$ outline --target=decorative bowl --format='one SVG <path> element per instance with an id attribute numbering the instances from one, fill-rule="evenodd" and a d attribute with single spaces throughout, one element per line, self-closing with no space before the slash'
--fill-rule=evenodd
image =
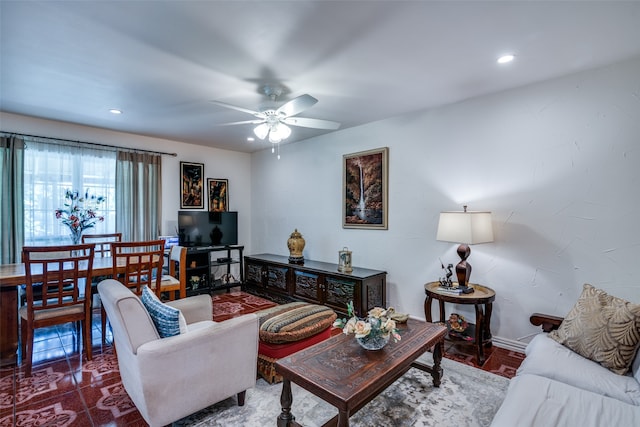
<path id="1" fill-rule="evenodd" d="M 367 350 L 380 350 L 388 343 L 390 338 L 390 333 L 385 335 L 368 335 L 364 337 L 360 338 L 356 338 L 358 344 Z"/>

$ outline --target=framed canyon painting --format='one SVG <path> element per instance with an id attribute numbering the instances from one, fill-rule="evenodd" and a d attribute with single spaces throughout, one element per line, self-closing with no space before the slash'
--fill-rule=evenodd
<path id="1" fill-rule="evenodd" d="M 388 229 L 388 146 L 378 149 L 343 155 L 343 228 Z"/>

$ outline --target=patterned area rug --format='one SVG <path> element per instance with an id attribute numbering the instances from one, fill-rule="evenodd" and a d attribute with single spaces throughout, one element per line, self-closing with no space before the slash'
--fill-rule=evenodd
<path id="1" fill-rule="evenodd" d="M 401 427 L 450 426 L 463 427 L 488 426 L 503 400 L 509 383 L 508 379 L 447 359 L 442 360 L 444 375 L 440 388 L 434 388 L 430 374 L 413 368 L 357 413 L 350 418 L 350 425 L 358 427 Z M 238 407 L 235 396 L 176 422 L 173 426 L 225 426 L 260 427 L 275 424 L 281 408 L 279 401 L 282 384 L 270 385 L 260 378 L 254 388 L 247 391 L 245 407 Z M 319 427 L 338 413 L 336 409 L 295 384 L 292 384 L 293 400 L 292 411 L 297 421 L 306 427 Z M 418 359 L 430 364 L 432 354 L 428 353 Z"/>
<path id="2" fill-rule="evenodd" d="M 251 294 L 240 291 L 235 291 L 212 296 L 213 310 L 213 320 L 219 322 L 244 314 L 255 312 L 275 306 L 277 304 L 268 300 Z"/>

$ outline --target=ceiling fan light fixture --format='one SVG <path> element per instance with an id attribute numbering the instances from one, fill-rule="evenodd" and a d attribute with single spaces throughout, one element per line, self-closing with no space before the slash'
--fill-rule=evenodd
<path id="1" fill-rule="evenodd" d="M 264 140 L 269 133 L 270 129 L 267 123 L 262 123 L 254 128 L 254 133 L 259 139 Z"/>
<path id="2" fill-rule="evenodd" d="M 291 128 L 286 125 L 282 123 L 279 123 L 272 127 L 269 136 L 271 141 L 276 140 L 279 142 L 287 138 L 291 135 Z"/>

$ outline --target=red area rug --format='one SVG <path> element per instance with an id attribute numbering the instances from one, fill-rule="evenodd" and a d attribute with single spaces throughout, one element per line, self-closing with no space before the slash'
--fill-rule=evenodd
<path id="1" fill-rule="evenodd" d="M 225 293 L 212 296 L 213 308 L 213 320 L 217 322 L 223 321 L 231 318 L 269 308 L 278 305 L 269 300 L 247 293 L 240 291 Z"/>

